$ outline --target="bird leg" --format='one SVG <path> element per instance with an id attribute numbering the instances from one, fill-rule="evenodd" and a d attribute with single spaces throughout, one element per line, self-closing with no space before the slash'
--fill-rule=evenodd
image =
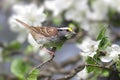
<path id="1" fill-rule="evenodd" d="M 48 52 L 51 56 L 55 56 L 56 47 L 54 47 L 47 49 L 50 51 Z"/>
<path id="2" fill-rule="evenodd" d="M 40 68 L 48 62 L 51 62 L 55 56 L 56 47 L 50 48 L 50 50 L 42 46 L 42 50 L 44 48 L 48 50 L 48 53 L 52 56 L 49 60 L 45 61 L 32 69 L 29 73 L 28 75 L 32 73 L 35 69 L 39 69 Z"/>

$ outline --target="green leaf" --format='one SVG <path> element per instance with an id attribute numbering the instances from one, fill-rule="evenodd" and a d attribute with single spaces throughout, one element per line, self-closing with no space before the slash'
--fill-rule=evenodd
<path id="1" fill-rule="evenodd" d="M 90 73 L 90 72 L 94 72 L 94 74 L 98 74 L 100 72 L 97 72 L 101 69 L 100 68 L 92 66 L 87 66 L 86 69 L 87 67 L 87 72 Z M 96 61 L 98 60 L 95 60 L 95 59 L 91 57 L 87 57 L 87 61 L 86 59 L 87 63 L 88 64 L 93 65 L 97 65 Z"/>
<path id="2" fill-rule="evenodd" d="M 99 44 L 98 48 L 100 49 L 98 50 L 104 50 L 111 44 L 109 39 L 106 37 L 102 38 L 102 39 Z"/>
<path id="3" fill-rule="evenodd" d="M 93 58 L 91 57 L 87 57 L 87 61 L 86 59 L 87 63 L 87 64 L 91 64 L 95 65 L 96 64 Z M 91 66 L 87 66 L 87 69 L 88 73 L 92 72 L 94 69 L 95 68 Z"/>
<path id="4" fill-rule="evenodd" d="M 37 77 L 39 73 L 39 70 L 36 69 L 32 71 L 29 75 L 27 79 L 28 80 L 37 80 Z"/>
<path id="5" fill-rule="evenodd" d="M 54 18 L 53 21 L 54 24 L 57 25 L 61 25 L 62 21 L 62 19 L 60 18 Z"/>
<path id="6" fill-rule="evenodd" d="M 25 48 L 25 53 L 28 54 L 32 52 L 33 50 L 33 46 L 32 45 L 28 45 L 26 49 Z"/>
<path id="7" fill-rule="evenodd" d="M 119 27 L 120 26 L 119 22 L 120 24 L 120 20 L 119 17 L 115 17 L 119 15 L 119 11 L 118 13 L 115 9 L 111 9 L 111 7 L 108 11 L 108 15 L 110 24 L 115 27 Z"/>
<path id="8" fill-rule="evenodd" d="M 87 66 L 87 72 L 89 73 L 93 71 L 95 69 L 91 66 Z"/>
<path id="9" fill-rule="evenodd" d="M 106 29 L 104 26 L 103 30 L 102 28 L 97 38 L 97 40 L 100 40 L 105 37 Z"/>
<path id="10" fill-rule="evenodd" d="M 0 80 L 5 80 L 4 77 L 5 76 L 0 75 Z"/>
<path id="11" fill-rule="evenodd" d="M 14 41 L 10 43 L 6 48 L 8 50 L 19 50 L 21 47 L 21 45 L 18 41 Z"/>
<path id="12" fill-rule="evenodd" d="M 29 70 L 29 66 L 28 63 L 27 63 L 21 59 L 20 58 L 13 60 L 13 61 L 11 65 L 11 72 L 17 77 L 21 79 L 24 79 L 24 77 L 28 71 Z"/>
<path id="13" fill-rule="evenodd" d="M 13 51 L 17 51 L 20 50 L 21 46 L 21 45 L 22 44 L 17 41 L 13 41 L 6 46 L 5 47 L 3 50 L 3 56 L 5 59 L 10 58 L 9 56 Z"/>
<path id="14" fill-rule="evenodd" d="M 69 27 L 74 28 L 75 26 L 75 24 L 71 23 L 70 22 Z"/>
<path id="15" fill-rule="evenodd" d="M 97 0 L 88 0 L 88 5 L 91 6 L 92 6 L 92 4 Z"/>
<path id="16" fill-rule="evenodd" d="M 120 70 L 120 61 L 117 61 L 116 63 L 116 67 L 119 72 Z"/>
<path id="17" fill-rule="evenodd" d="M 95 64 L 95 62 L 93 58 L 88 56 L 87 59 L 87 63 L 90 64 Z"/>
<path id="18" fill-rule="evenodd" d="M 109 75 L 109 71 L 108 70 L 104 70 L 103 69 L 102 74 L 101 76 L 108 77 Z"/>

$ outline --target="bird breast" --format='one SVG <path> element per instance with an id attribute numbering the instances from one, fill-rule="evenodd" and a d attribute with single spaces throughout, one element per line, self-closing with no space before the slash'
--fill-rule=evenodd
<path id="1" fill-rule="evenodd" d="M 52 41 L 57 41 L 58 40 L 57 36 L 53 36 L 49 37 L 45 37 L 39 38 L 35 41 L 39 44 L 46 44 Z"/>

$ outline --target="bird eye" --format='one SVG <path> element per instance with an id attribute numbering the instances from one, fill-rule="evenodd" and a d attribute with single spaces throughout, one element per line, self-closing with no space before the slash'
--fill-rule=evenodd
<path id="1" fill-rule="evenodd" d="M 68 29 L 65 31 L 70 32 Z"/>

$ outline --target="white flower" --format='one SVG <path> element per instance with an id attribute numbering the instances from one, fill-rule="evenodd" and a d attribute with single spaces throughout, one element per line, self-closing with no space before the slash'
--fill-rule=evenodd
<path id="1" fill-rule="evenodd" d="M 86 37 L 80 45 L 76 45 L 83 51 L 80 53 L 81 55 L 86 57 L 87 56 L 93 57 L 97 52 L 96 52 L 98 48 L 99 42 L 101 41 L 94 41 L 91 39 L 87 37 L 87 39 Z"/>
<path id="2" fill-rule="evenodd" d="M 89 76 L 88 75 L 86 68 L 83 69 L 83 70 L 78 73 L 77 74 L 76 78 L 78 79 L 76 80 L 87 80 L 85 79 Z"/>
<path id="3" fill-rule="evenodd" d="M 114 43 L 111 47 L 107 47 L 105 51 L 106 51 L 106 56 L 101 57 L 101 61 L 104 62 L 109 62 L 113 60 L 115 62 L 119 60 L 120 50 L 120 46 L 119 46 L 115 44 Z"/>
<path id="4" fill-rule="evenodd" d="M 108 16 L 107 16 L 109 8 L 103 0 L 97 0 L 93 1 L 91 6 L 92 10 L 93 11 L 89 10 L 87 13 L 87 18 L 93 20 L 106 20 Z"/>
<path id="5" fill-rule="evenodd" d="M 102 0 L 105 1 L 103 2 L 107 4 L 106 5 L 110 7 L 110 8 L 119 12 L 120 12 L 120 7 L 119 3 L 120 5 L 120 0 Z"/>
<path id="6" fill-rule="evenodd" d="M 18 15 L 14 15 L 10 17 L 9 22 L 11 31 L 18 33 L 18 35 L 16 39 L 18 41 L 21 43 L 22 43 L 26 40 L 27 34 L 28 33 L 24 26 L 20 24 L 18 24 L 15 20 L 16 18 L 20 19 L 22 18 Z"/>
<path id="7" fill-rule="evenodd" d="M 25 41 L 28 33 L 24 26 L 18 23 L 15 19 L 18 19 L 26 23 L 31 26 L 36 26 L 34 27 L 39 26 L 40 26 L 43 21 L 45 21 L 46 17 L 46 15 L 42 12 L 44 11 L 44 7 L 43 6 L 39 7 L 38 8 L 36 4 L 24 5 L 20 4 L 22 5 L 19 5 L 17 4 L 13 6 L 13 10 L 15 14 L 10 17 L 9 19 L 10 29 L 14 32 L 20 33 L 19 34 L 17 38 L 18 41 L 22 43 Z"/>
<path id="8" fill-rule="evenodd" d="M 43 6 L 39 7 L 36 6 L 38 5 L 32 4 L 28 5 L 14 5 L 13 7 L 13 11 L 17 14 L 16 19 L 18 17 L 19 18 L 23 21 L 32 26 L 36 26 L 41 25 L 41 22 L 45 21 L 46 17 L 46 15 L 42 12 L 44 11 L 44 7 Z"/>
<path id="9" fill-rule="evenodd" d="M 45 3 L 46 8 L 52 11 L 53 11 L 53 15 L 56 16 L 62 12 L 63 11 L 69 8 L 72 4 L 74 0 L 53 0 L 49 1 L 51 0 L 46 0 Z"/>
<path id="10" fill-rule="evenodd" d="M 67 10 L 65 14 L 65 18 L 68 20 L 73 20 L 77 22 L 80 22 L 84 20 L 85 18 L 86 20 L 86 13 L 89 9 L 89 8 L 87 4 L 87 0 L 78 0 L 74 1 L 74 3 L 71 7 L 71 8 Z M 83 6 L 84 6 L 84 7 L 83 8 Z"/>
<path id="11" fill-rule="evenodd" d="M 13 15 L 9 18 L 9 22 L 11 31 L 15 32 L 19 32 L 18 33 L 22 31 L 25 31 L 26 33 L 25 28 L 25 27 L 20 24 L 17 23 L 15 19 L 17 18 L 20 19 L 22 18 L 18 15 Z"/>

